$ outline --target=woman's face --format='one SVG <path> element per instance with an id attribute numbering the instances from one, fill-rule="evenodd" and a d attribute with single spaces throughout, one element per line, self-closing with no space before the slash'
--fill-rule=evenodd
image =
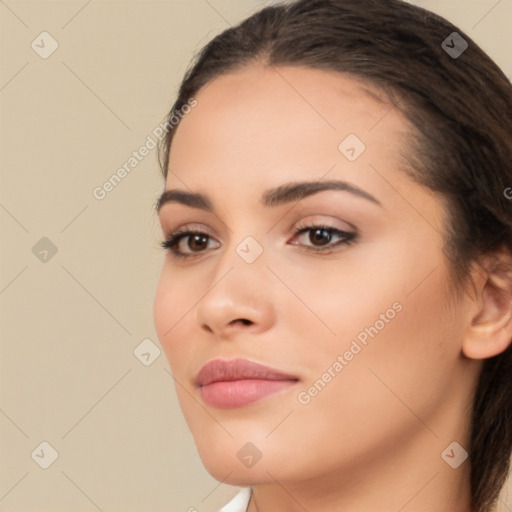
<path id="1" fill-rule="evenodd" d="M 197 106 L 182 119 L 173 140 L 166 188 L 206 196 L 211 209 L 170 198 L 161 205 L 159 216 L 165 237 L 175 230 L 196 230 L 204 235 L 184 237 L 173 247 L 189 258 L 166 254 L 154 304 L 155 327 L 171 366 L 179 401 L 205 467 L 216 478 L 236 485 L 299 481 L 332 474 L 357 475 L 359 471 L 380 471 L 416 461 L 413 472 L 453 471 L 440 455 L 453 440 L 466 447 L 464 424 L 477 367 L 460 354 L 465 320 L 463 303 L 450 302 L 449 274 L 441 236 L 444 211 L 439 197 L 409 179 L 400 169 L 404 160 L 400 155 L 411 128 L 397 109 L 366 94 L 359 84 L 341 73 L 290 67 L 269 68 L 256 65 L 214 80 L 196 94 Z M 195 381 L 202 367 L 213 360 L 229 361 L 242 358 L 277 370 L 285 376 L 210 372 L 209 377 L 219 381 L 202 387 Z M 340 182 L 339 188 L 298 188 L 286 194 L 292 184 Z"/>

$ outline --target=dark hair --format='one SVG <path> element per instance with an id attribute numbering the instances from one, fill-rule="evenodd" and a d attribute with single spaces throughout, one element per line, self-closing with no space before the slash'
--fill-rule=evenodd
<path id="1" fill-rule="evenodd" d="M 504 190 L 512 185 L 512 85 L 502 71 L 466 34 L 446 20 L 430 12 L 399 0 L 300 0 L 264 8 L 241 23 L 220 33 L 198 53 L 183 79 L 169 119 L 178 111 L 206 84 L 218 77 L 259 61 L 271 66 L 299 66 L 345 73 L 385 95 L 386 100 L 401 111 L 413 126 L 404 156 L 409 165 L 405 170 L 417 182 L 439 193 L 447 206 L 448 223 L 444 232 L 445 250 L 458 291 L 468 288 L 470 263 L 478 263 L 483 255 L 492 254 L 503 248 L 512 254 L 512 204 Z M 512 344 L 505 352 L 484 361 L 474 398 L 469 453 L 473 512 L 489 512 L 495 504 L 508 475 L 512 445 Z M 160 147 L 160 160 L 163 176 L 167 177 L 170 147 L 175 129 L 170 129 Z"/>

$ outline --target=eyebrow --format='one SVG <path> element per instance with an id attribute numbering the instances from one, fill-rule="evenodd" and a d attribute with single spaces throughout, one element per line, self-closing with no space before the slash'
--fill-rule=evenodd
<path id="1" fill-rule="evenodd" d="M 332 180 L 330 181 L 307 181 L 284 184 L 272 189 L 265 191 L 260 201 L 263 206 L 268 207 L 276 207 L 290 202 L 297 201 L 317 193 L 328 190 L 338 190 L 347 192 L 372 202 L 382 207 L 381 202 L 372 195 L 356 186 L 344 181 Z M 199 193 L 193 193 L 186 191 L 175 189 L 170 189 L 163 192 L 158 199 L 155 207 L 157 215 L 165 204 L 172 203 L 177 203 L 209 212 L 214 213 L 213 203 L 206 195 Z"/>

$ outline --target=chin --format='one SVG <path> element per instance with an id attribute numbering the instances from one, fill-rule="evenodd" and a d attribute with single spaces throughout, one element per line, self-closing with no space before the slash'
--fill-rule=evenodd
<path id="1" fill-rule="evenodd" d="M 269 474 L 264 471 L 267 469 L 272 473 L 271 465 L 269 466 L 268 461 L 264 461 L 264 455 L 256 453 L 256 449 L 246 445 L 246 442 L 239 442 L 236 438 L 222 441 L 217 439 L 205 438 L 200 442 L 196 442 L 196 447 L 203 465 L 210 475 L 217 480 L 232 485 L 245 486 L 253 484 L 255 478 L 269 478 Z"/>
<path id="2" fill-rule="evenodd" d="M 250 486 L 266 480 L 271 480 L 269 476 L 264 470 L 268 468 L 261 465 L 262 461 L 251 467 L 246 467 L 235 457 L 224 457 L 220 459 L 210 454 L 206 455 L 200 455 L 203 465 L 209 474 L 218 481 L 229 485 L 238 486 Z"/>

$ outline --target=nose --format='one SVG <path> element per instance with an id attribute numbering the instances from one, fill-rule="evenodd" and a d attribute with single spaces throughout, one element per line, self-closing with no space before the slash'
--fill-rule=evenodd
<path id="1" fill-rule="evenodd" d="M 275 323 L 275 307 L 273 301 L 272 289 L 270 285 L 272 274 L 261 261 L 260 265 L 248 264 L 241 260 L 237 261 L 230 260 L 231 266 L 228 270 L 224 270 L 223 274 L 217 277 L 196 308 L 195 315 L 196 321 L 201 329 L 220 338 L 225 339 L 236 336 L 241 332 L 254 334 L 265 332 Z"/>

